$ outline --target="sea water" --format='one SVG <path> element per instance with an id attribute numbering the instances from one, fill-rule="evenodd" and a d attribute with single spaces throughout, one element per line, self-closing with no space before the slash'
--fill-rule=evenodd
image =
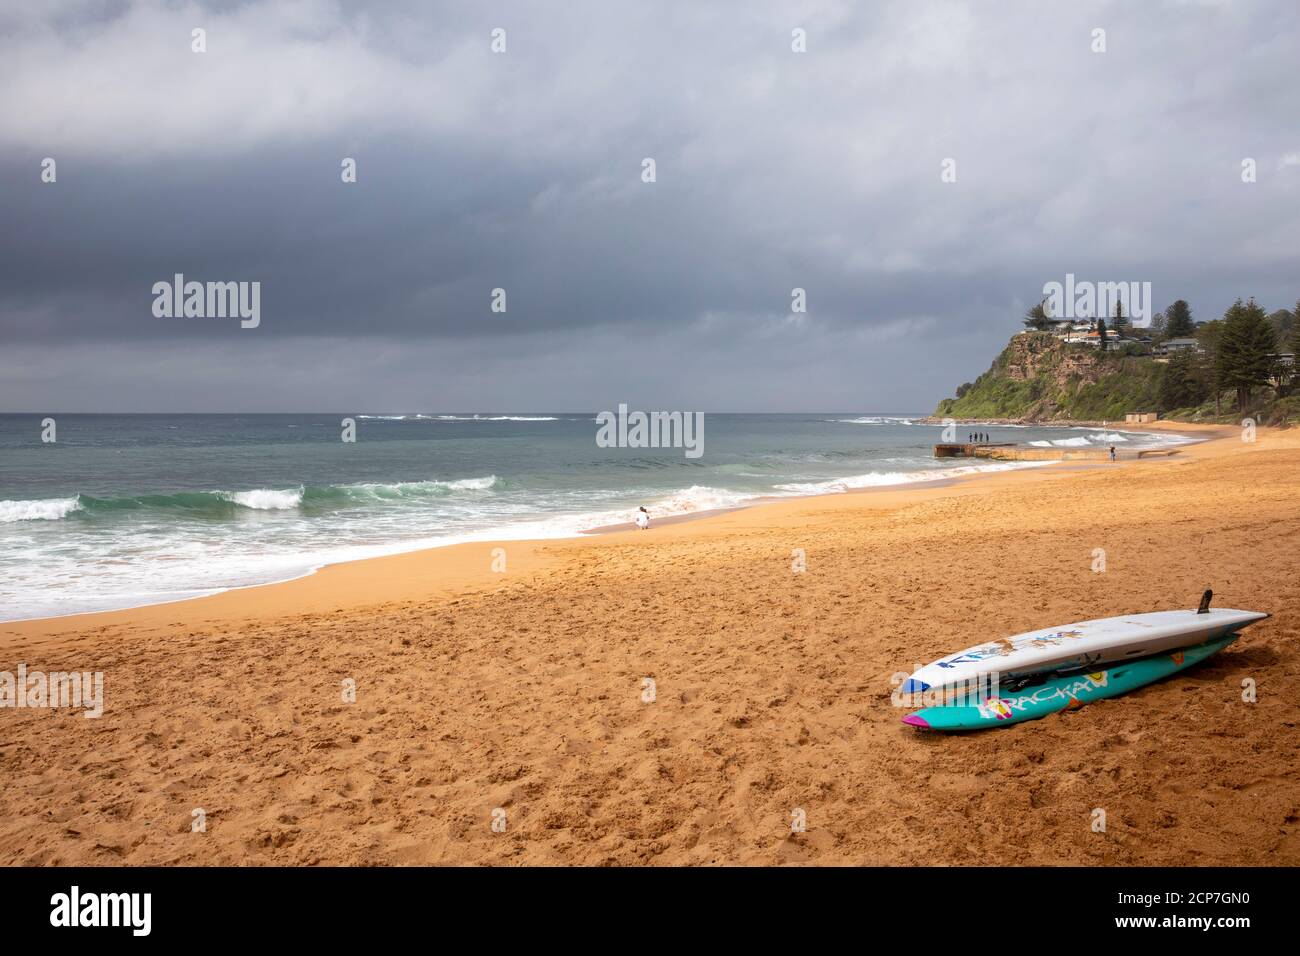
<path id="1" fill-rule="evenodd" d="M 596 413 L 407 413 L 380 414 L 150 415 L 56 415 L 56 442 L 42 442 L 42 415 L 0 415 L 0 621 L 145 605 L 298 577 L 331 563 L 469 541 L 563 537 L 630 520 L 644 504 L 654 519 L 748 505 L 765 499 L 835 493 L 1035 465 L 932 458 L 941 430 L 901 414 L 706 414 L 700 457 L 687 457 L 681 448 L 600 447 Z M 989 426 L 979 427 L 995 441 L 1131 447 L 1179 440 L 1114 430 Z M 356 442 L 341 441 L 345 416 L 356 422 Z M 976 426 L 958 426 L 960 440 Z"/>

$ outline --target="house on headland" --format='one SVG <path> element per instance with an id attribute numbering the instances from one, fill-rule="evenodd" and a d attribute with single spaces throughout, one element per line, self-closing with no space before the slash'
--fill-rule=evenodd
<path id="1" fill-rule="evenodd" d="M 1169 339 L 1155 346 L 1152 353 L 1157 357 L 1166 357 L 1180 351 L 1190 351 L 1197 353 L 1204 351 L 1196 338 L 1187 337 Z"/>

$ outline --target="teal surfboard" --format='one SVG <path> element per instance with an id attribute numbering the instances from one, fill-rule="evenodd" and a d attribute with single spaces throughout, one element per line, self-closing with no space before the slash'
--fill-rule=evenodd
<path id="1" fill-rule="evenodd" d="M 1193 665 L 1215 654 L 1238 638 L 1235 633 L 1197 646 L 1163 653 L 1150 657 L 1108 666 L 1102 670 L 1053 678 L 1012 692 L 1004 690 L 978 703 L 929 707 L 903 717 L 903 722 L 916 727 L 954 731 L 992 728 L 1040 718 L 1059 711 L 1129 692 Z"/>

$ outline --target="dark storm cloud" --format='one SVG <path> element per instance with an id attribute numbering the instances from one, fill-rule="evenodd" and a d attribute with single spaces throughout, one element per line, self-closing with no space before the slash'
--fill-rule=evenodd
<path id="1" fill-rule="evenodd" d="M 1207 318 L 1243 294 L 1280 308 L 1296 300 L 1300 155 L 1294 70 L 1300 44 L 1292 8 L 1279 3 L 1069 4 L 670 4 L 59 3 L 1 14 L 0 239 L 0 408 L 606 408 L 628 396 L 666 407 L 921 410 L 985 367 L 1047 280 L 1151 280 L 1157 309 L 1182 296 Z M 254 331 L 227 320 L 154 318 L 151 285 L 179 271 L 189 279 L 261 281 L 262 324 Z M 790 315 L 791 288 L 807 289 L 809 314 Z M 359 182 L 340 182 L 341 158 L 356 157 Z M 40 160 L 57 159 L 58 183 L 40 183 Z M 507 289 L 508 313 L 489 312 L 492 288 Z M 808 53 L 790 52 L 792 28 L 808 30 Z M 492 28 L 507 29 L 507 53 L 489 52 Z M 1242 158 L 1257 160 L 1258 183 L 1240 182 Z M 641 159 L 657 160 L 658 183 L 641 183 Z M 207 53 L 190 52 L 192 28 L 207 29 Z M 957 159 L 957 183 L 939 181 L 943 158 Z M 1107 53 L 1090 52 L 1095 27 L 1107 30 Z"/>

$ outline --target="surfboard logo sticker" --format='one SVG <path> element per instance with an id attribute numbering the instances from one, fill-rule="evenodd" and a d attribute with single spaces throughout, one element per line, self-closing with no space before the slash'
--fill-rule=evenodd
<path id="1" fill-rule="evenodd" d="M 1178 665 L 1182 665 L 1184 661 L 1185 657 L 1184 653 L 1181 651 L 1177 651 L 1170 655 L 1171 660 Z"/>
<path id="2" fill-rule="evenodd" d="M 1008 718 L 1013 714 L 1007 702 L 999 698 L 993 697 L 978 705 L 980 716 L 986 719 L 994 719 L 1003 720 Z"/>
<path id="3" fill-rule="evenodd" d="M 1049 705 L 1065 697 L 1064 707 L 1069 708 L 1082 707 L 1093 694 L 1107 686 L 1109 671 L 1089 674 L 1069 683 L 1050 684 L 1039 688 L 1028 694 L 1008 699 L 992 698 L 979 708 L 982 717 L 1006 719 L 1016 712 L 1029 712 L 1031 708 L 1042 705 Z M 988 706 L 995 702 L 1005 713 Z"/>
<path id="4" fill-rule="evenodd" d="M 1068 631 L 1058 631 L 1032 639 L 1028 642 L 1027 646 L 1038 647 L 1056 646 L 1064 641 L 1084 636 L 1081 630 L 1070 630 Z"/>
<path id="5" fill-rule="evenodd" d="M 1084 631 L 1076 629 L 1058 631 L 1037 637 L 1026 639 L 1004 638 L 994 642 L 969 649 L 949 659 L 936 661 L 934 665 L 947 670 L 962 664 L 977 663 L 996 657 L 1004 657 L 1026 648 L 1037 647 L 1055 646 L 1066 640 L 1083 637 Z"/>

